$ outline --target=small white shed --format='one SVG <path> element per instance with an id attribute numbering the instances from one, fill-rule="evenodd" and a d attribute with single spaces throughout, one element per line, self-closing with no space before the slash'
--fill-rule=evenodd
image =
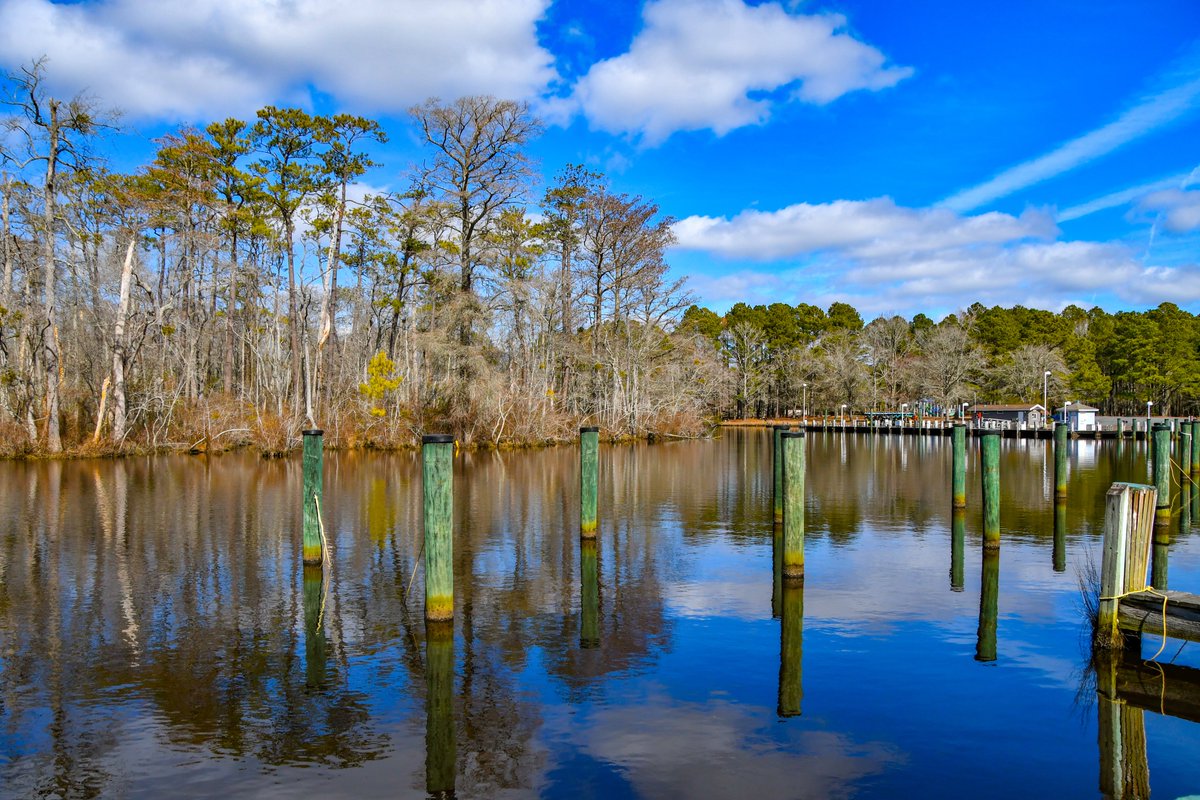
<path id="1" fill-rule="evenodd" d="M 1088 432 L 1097 430 L 1096 415 L 1099 409 L 1080 403 L 1067 403 L 1064 407 L 1058 410 L 1055 414 L 1056 421 L 1066 422 L 1070 431 L 1077 432 Z"/>

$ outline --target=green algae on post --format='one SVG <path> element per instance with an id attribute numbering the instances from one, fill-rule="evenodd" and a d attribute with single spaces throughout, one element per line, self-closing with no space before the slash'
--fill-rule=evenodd
<path id="1" fill-rule="evenodd" d="M 580 534 L 585 537 L 596 537 L 598 521 L 598 461 L 599 427 L 582 427 L 580 431 Z"/>
<path id="2" fill-rule="evenodd" d="M 783 576 L 786 582 L 804 578 L 805 481 L 805 435 L 803 431 L 790 431 L 782 433 L 784 501 L 783 506 L 783 545 L 784 553 Z"/>
<path id="3" fill-rule="evenodd" d="M 445 621 L 453 618 L 454 602 L 453 569 L 453 460 L 455 441 L 452 435 L 434 434 L 423 436 L 422 444 L 423 512 L 425 561 L 425 617 L 431 621 Z"/>
<path id="4" fill-rule="evenodd" d="M 318 429 L 303 430 L 302 483 L 303 535 L 303 563 L 309 565 L 321 564 L 323 560 L 323 552 L 320 515 L 321 505 L 323 458 L 323 431 Z"/>

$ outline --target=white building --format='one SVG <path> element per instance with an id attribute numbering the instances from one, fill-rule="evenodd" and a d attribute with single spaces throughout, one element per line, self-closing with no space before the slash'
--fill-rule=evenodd
<path id="1" fill-rule="evenodd" d="M 1068 403 L 1063 407 L 1055 412 L 1054 419 L 1059 422 L 1066 422 L 1069 430 L 1075 432 L 1088 432 L 1097 430 L 1096 416 L 1098 409 L 1082 403 Z"/>

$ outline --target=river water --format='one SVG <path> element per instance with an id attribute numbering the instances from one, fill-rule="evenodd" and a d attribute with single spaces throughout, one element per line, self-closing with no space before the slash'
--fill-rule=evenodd
<path id="1" fill-rule="evenodd" d="M 601 447 L 600 532 L 594 550 L 579 541 L 577 449 L 460 454 L 455 461 L 455 621 L 452 633 L 425 630 L 422 614 L 420 470 L 417 454 L 326 453 L 323 510 L 334 563 L 325 581 L 300 569 L 300 459 L 268 461 L 249 454 L 0 464 L 0 795 L 7 797 L 416 797 L 454 792 L 456 797 L 1097 797 L 1113 790 L 1114 747 L 1105 745 L 1078 584 L 1086 563 L 1099 560 L 1104 492 L 1114 480 L 1147 482 L 1147 457 L 1142 443 L 1072 442 L 1068 506 L 1055 527 L 1051 443 L 1005 440 L 1002 452 L 1002 537 L 995 616 L 981 612 L 982 559 L 979 476 L 972 442 L 961 560 L 954 564 L 948 438 L 809 434 L 806 574 L 802 590 L 774 578 L 770 433 L 735 429 L 717 440 Z M 1200 726 L 1171 714 L 1165 705 L 1148 712 L 1124 705 L 1119 787 L 1147 784 L 1156 799 L 1200 793 Z M 1200 591 L 1200 544 L 1186 526 L 1175 529 L 1168 550 L 1170 587 Z M 1200 646 L 1169 641 L 1159 661 L 1198 667 Z M 1141 652 L 1152 657 L 1161 642 L 1146 635 Z"/>

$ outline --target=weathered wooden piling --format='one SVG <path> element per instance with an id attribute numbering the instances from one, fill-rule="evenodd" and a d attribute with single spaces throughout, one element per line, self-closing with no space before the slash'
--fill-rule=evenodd
<path id="1" fill-rule="evenodd" d="M 1123 441 L 1125 437 L 1125 422 L 1124 418 L 1119 418 L 1117 421 L 1117 437 L 1119 442 Z"/>
<path id="2" fill-rule="evenodd" d="M 952 480 L 953 508 L 966 508 L 966 424 L 958 423 L 952 427 Z"/>
<path id="3" fill-rule="evenodd" d="M 782 598 L 783 603 L 781 625 L 781 652 L 777 712 L 780 717 L 800 716 L 803 693 L 802 676 L 803 604 L 804 583 L 791 583 L 784 586 Z"/>
<path id="4" fill-rule="evenodd" d="M 598 648 L 600 644 L 599 621 L 599 583 L 598 544 L 594 538 L 580 540 L 581 584 L 581 612 L 580 645 L 584 650 Z"/>
<path id="5" fill-rule="evenodd" d="M 453 623 L 446 621 L 426 621 L 426 791 L 430 798 L 454 798 L 456 778 L 456 735 L 454 717 L 454 654 Z"/>
<path id="6" fill-rule="evenodd" d="M 1067 470 L 1068 438 L 1069 428 L 1066 423 L 1056 423 L 1054 427 L 1054 451 L 1055 473 L 1055 496 L 1064 499 L 1067 495 Z"/>
<path id="7" fill-rule="evenodd" d="M 303 568 L 303 581 L 302 601 L 305 624 L 305 665 L 306 685 L 310 688 L 322 688 L 325 683 L 326 655 L 326 639 L 323 622 L 324 574 L 320 565 L 305 564 Z"/>
<path id="8" fill-rule="evenodd" d="M 986 549 L 998 548 L 1000 544 L 1000 484 L 999 465 L 1000 435 L 998 431 L 986 431 L 980 436 L 981 474 L 983 501 L 983 544 Z"/>
<path id="9" fill-rule="evenodd" d="M 580 428 L 580 534 L 586 538 L 593 538 L 597 535 L 598 519 L 598 468 L 599 428 L 594 426 Z"/>
<path id="10" fill-rule="evenodd" d="M 1101 577 L 1098 602 L 1098 613 L 1094 644 L 1097 649 L 1118 649 L 1123 647 L 1124 639 L 1118 627 L 1119 598 L 1126 592 L 1144 590 L 1154 524 L 1157 491 L 1154 487 L 1127 483 L 1114 483 L 1107 492 L 1102 550 Z"/>
<path id="11" fill-rule="evenodd" d="M 1052 566 L 1054 572 L 1064 572 L 1066 568 L 1066 548 L 1067 504 L 1065 499 L 1055 500 L 1054 511 Z"/>
<path id="12" fill-rule="evenodd" d="M 996 550 L 984 550 L 982 558 L 981 587 L 979 617 L 977 632 L 976 660 L 983 662 L 996 661 L 997 654 L 998 602 L 1000 553 Z"/>
<path id="13" fill-rule="evenodd" d="M 316 565 L 322 564 L 324 552 L 322 542 L 320 510 L 321 506 L 323 459 L 323 431 L 318 429 L 303 430 L 302 483 L 303 537 L 303 564 Z"/>
<path id="14" fill-rule="evenodd" d="M 803 580 L 804 576 L 805 481 L 805 435 L 803 431 L 789 431 L 782 434 L 784 500 L 783 507 L 783 538 L 784 552 L 783 575 L 785 582 Z"/>
<path id="15" fill-rule="evenodd" d="M 1170 427 L 1164 423 L 1157 423 L 1153 425 L 1152 436 L 1153 440 L 1152 457 L 1152 473 L 1157 491 L 1156 524 L 1165 525 L 1169 524 L 1171 515 L 1170 488 L 1170 480 L 1171 476 L 1170 461 L 1171 448 L 1170 443 Z"/>
<path id="16" fill-rule="evenodd" d="M 966 511 L 962 509 L 952 509 L 950 586 L 953 591 L 962 592 L 964 585 L 964 560 L 966 517 Z"/>
<path id="17" fill-rule="evenodd" d="M 453 576 L 453 460 L 455 441 L 453 435 L 431 434 L 423 437 L 422 444 L 423 480 L 423 510 L 425 565 L 425 615 L 427 621 L 447 621 L 453 618 L 454 595 Z"/>
<path id="18" fill-rule="evenodd" d="M 782 437 L 783 433 L 790 430 L 790 425 L 774 425 L 772 439 L 773 465 L 773 514 L 775 523 L 782 523 L 783 519 L 784 489 L 783 454 Z"/>

